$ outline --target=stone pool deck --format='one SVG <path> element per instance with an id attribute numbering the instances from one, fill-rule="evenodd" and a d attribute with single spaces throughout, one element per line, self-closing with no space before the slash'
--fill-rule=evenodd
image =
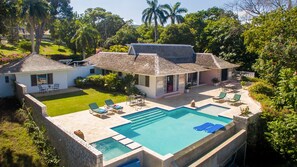
<path id="1" fill-rule="evenodd" d="M 190 92 L 179 96 L 167 98 L 155 99 L 146 99 L 145 105 L 140 107 L 138 106 L 129 106 L 129 104 L 125 102 L 118 104 L 124 107 L 123 112 L 118 114 L 116 113 L 111 113 L 105 117 L 100 118 L 89 113 L 89 110 L 82 111 L 65 115 L 60 116 L 52 117 L 54 122 L 58 124 L 68 131 L 73 132 L 76 130 L 81 130 L 84 134 L 86 142 L 90 143 L 109 137 L 116 135 L 117 133 L 109 129 L 112 127 L 127 123 L 129 122 L 120 116 L 122 116 L 155 107 L 158 107 L 170 110 L 181 106 L 185 106 L 189 107 L 189 103 L 193 100 L 195 100 L 196 108 L 208 104 L 213 104 L 223 106 L 231 109 L 219 114 L 222 116 L 233 118 L 233 115 L 240 115 L 240 107 L 249 106 L 251 112 L 256 113 L 260 112 L 260 105 L 249 97 L 247 90 L 240 89 L 240 86 L 232 92 L 227 92 L 227 98 L 232 98 L 235 92 L 241 95 L 241 104 L 234 106 L 227 103 L 229 102 L 223 102 L 219 103 L 212 100 L 212 97 L 217 96 L 222 91 L 220 87 L 208 86 L 201 86 L 190 89 Z"/>

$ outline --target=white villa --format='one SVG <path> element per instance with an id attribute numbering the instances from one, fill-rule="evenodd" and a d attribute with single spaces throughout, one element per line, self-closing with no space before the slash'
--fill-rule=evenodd
<path id="1" fill-rule="evenodd" d="M 217 57 L 210 53 L 195 53 L 192 46 L 188 45 L 166 44 L 149 44 L 131 43 L 128 53 L 102 52 L 90 57 L 85 60 L 96 67 L 96 72 L 100 73 L 104 75 L 110 72 L 117 72 L 119 76 L 128 73 L 135 75 L 138 79 L 136 82 L 136 86 L 149 97 L 154 98 L 161 98 L 161 97 L 184 93 L 186 85 L 197 86 L 207 84 L 212 84 L 212 78 L 218 78 L 218 80 L 223 81 L 230 79 L 233 71 L 239 65 L 232 64 Z"/>
<path id="2" fill-rule="evenodd" d="M 127 74 L 132 74 L 137 77 L 136 86 L 149 97 L 154 98 L 176 95 L 184 93 L 186 85 L 195 86 L 210 84 L 213 78 L 218 78 L 221 82 L 230 79 L 233 71 L 238 65 L 232 64 L 221 59 L 210 53 L 195 53 L 192 46 L 188 45 L 166 44 L 141 44 L 131 43 L 128 53 L 102 52 L 92 56 L 86 59 L 87 62 L 85 66 L 74 67 L 52 60 L 40 55 L 32 54 L 24 58 L 0 67 L 0 97 L 14 96 L 14 82 L 20 83 L 26 85 L 29 93 L 35 93 L 40 91 L 40 84 L 44 87 L 51 86 L 54 84 L 58 85 L 60 89 L 66 89 L 71 86 L 74 86 L 74 79 L 78 77 L 85 77 L 92 74 L 100 74 L 104 75 L 110 72 L 117 72 L 119 76 Z"/>

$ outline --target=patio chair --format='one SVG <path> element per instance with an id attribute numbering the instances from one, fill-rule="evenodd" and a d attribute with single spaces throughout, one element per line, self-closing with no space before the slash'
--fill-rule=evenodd
<path id="1" fill-rule="evenodd" d="M 234 97 L 231 99 L 229 99 L 229 103 L 230 105 L 234 105 L 239 102 L 240 102 L 241 96 L 240 94 L 234 94 Z"/>
<path id="2" fill-rule="evenodd" d="M 102 117 L 102 116 L 107 114 L 108 113 L 106 109 L 102 108 L 99 108 L 97 104 L 96 103 L 92 103 L 90 104 L 89 105 L 90 109 L 90 113 L 94 115 L 95 114 L 96 114 L 100 117 Z"/>
<path id="3" fill-rule="evenodd" d="M 220 92 L 219 96 L 217 96 L 213 97 L 213 101 L 220 101 L 224 99 L 226 97 L 227 93 L 225 92 Z"/>
<path id="4" fill-rule="evenodd" d="M 117 112 L 119 112 L 123 110 L 123 107 L 114 103 L 111 99 L 107 99 L 109 100 L 105 100 L 105 104 L 106 104 L 108 108 L 112 109 L 112 111 Z"/>
<path id="5" fill-rule="evenodd" d="M 47 89 L 43 87 L 41 86 L 43 85 L 38 85 L 39 91 L 39 92 L 44 93 L 48 90 Z"/>
<path id="6" fill-rule="evenodd" d="M 57 83 L 55 83 L 53 87 L 53 90 L 59 90 L 59 84 Z"/>

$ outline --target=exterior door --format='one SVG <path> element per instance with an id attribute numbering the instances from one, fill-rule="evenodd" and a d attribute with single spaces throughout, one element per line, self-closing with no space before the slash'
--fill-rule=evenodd
<path id="1" fill-rule="evenodd" d="M 171 76 L 167 76 L 167 93 L 173 92 L 174 79 L 172 78 L 174 78 L 173 75 L 169 75 Z"/>
<path id="2" fill-rule="evenodd" d="M 222 69 L 221 72 L 221 81 L 224 81 L 228 79 L 228 69 Z"/>

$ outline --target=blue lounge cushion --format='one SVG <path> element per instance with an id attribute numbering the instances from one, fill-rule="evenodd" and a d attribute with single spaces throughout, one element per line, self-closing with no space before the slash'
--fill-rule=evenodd
<path id="1" fill-rule="evenodd" d="M 220 124 L 215 124 L 215 125 L 209 128 L 205 129 L 206 132 L 210 133 L 214 133 L 219 130 L 224 128 L 224 126 Z"/>
<path id="2" fill-rule="evenodd" d="M 197 131 L 201 131 L 211 127 L 215 125 L 209 122 L 207 122 L 203 124 L 195 127 L 192 129 L 195 129 Z"/>
<path id="3" fill-rule="evenodd" d="M 119 105 L 114 105 L 113 108 L 116 109 L 123 109 L 123 107 Z"/>
<path id="4" fill-rule="evenodd" d="M 92 110 L 98 113 L 102 114 L 108 112 L 104 109 L 102 108 L 96 108 L 98 109 L 94 109 Z"/>
<path id="5" fill-rule="evenodd" d="M 118 166 L 119 167 L 140 167 L 140 163 L 139 159 L 133 159 L 135 160 L 128 161 L 128 162 Z"/>

